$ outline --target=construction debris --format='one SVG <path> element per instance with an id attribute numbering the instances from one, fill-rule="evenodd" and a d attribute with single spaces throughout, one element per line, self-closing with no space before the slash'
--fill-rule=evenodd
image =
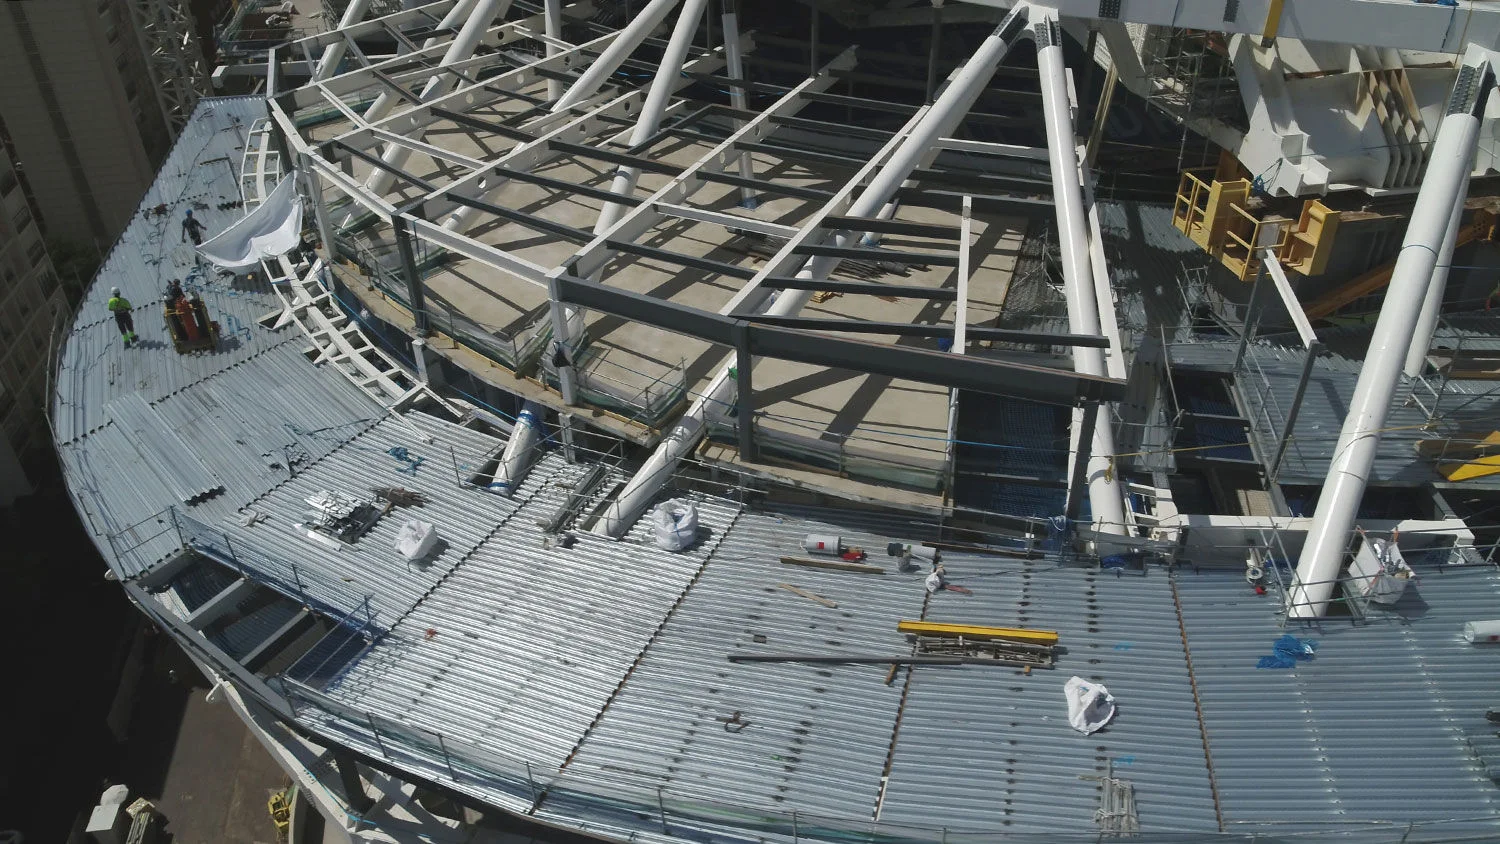
<path id="1" fill-rule="evenodd" d="M 812 600 L 829 608 L 837 608 L 838 604 L 821 596 L 802 589 L 796 586 L 784 583 L 779 583 L 778 587 L 805 598 Z"/>
<path id="2" fill-rule="evenodd" d="M 860 574 L 885 574 L 885 570 L 877 565 L 866 565 L 861 562 L 844 562 L 839 559 L 809 559 L 798 556 L 782 556 L 781 561 L 785 565 L 804 565 L 809 568 L 830 568 L 835 571 L 853 571 Z"/>

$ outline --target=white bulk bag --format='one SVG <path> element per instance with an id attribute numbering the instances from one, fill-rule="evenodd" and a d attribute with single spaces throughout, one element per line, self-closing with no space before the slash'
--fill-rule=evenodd
<path id="1" fill-rule="evenodd" d="M 416 520 L 407 520 L 398 531 L 395 544 L 396 550 L 409 562 L 417 561 L 430 553 L 437 543 L 438 535 L 432 523 Z"/>
<path id="2" fill-rule="evenodd" d="M 1115 705 L 1112 697 L 1105 686 L 1089 682 L 1077 676 L 1073 676 L 1066 683 L 1064 688 L 1067 701 L 1069 722 L 1077 730 L 1085 734 L 1092 734 L 1107 724 L 1115 714 Z"/>
<path id="3" fill-rule="evenodd" d="M 681 551 L 692 545 L 696 540 L 698 521 L 697 509 L 687 501 L 675 499 L 663 503 L 652 514 L 656 542 L 660 548 L 671 551 Z"/>

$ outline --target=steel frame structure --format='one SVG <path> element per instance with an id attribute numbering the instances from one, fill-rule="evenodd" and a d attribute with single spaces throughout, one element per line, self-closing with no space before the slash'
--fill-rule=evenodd
<path id="1" fill-rule="evenodd" d="M 859 51 L 851 47 L 789 86 L 762 110 L 745 109 L 745 92 L 768 86 L 747 80 L 742 64 L 754 51 L 754 37 L 739 34 L 733 6 L 725 8 L 724 34 L 739 36 L 710 50 L 692 43 L 705 3 L 685 0 L 669 44 L 656 38 L 680 0 L 653 0 L 628 27 L 574 44 L 559 35 L 586 27 L 587 1 L 505 21 L 492 20 L 509 2 L 444 1 L 372 20 L 347 20 L 345 27 L 285 46 L 268 59 L 271 118 L 314 188 L 312 202 L 325 245 L 339 233 L 323 195 L 330 189 L 347 203 L 343 225 L 360 216 L 392 231 L 401 255 L 415 335 L 427 334 L 424 284 L 411 257 L 416 238 L 478 263 L 495 283 L 544 289 L 558 386 L 551 403 L 561 411 L 581 403 L 574 373 L 582 352 L 581 310 L 586 307 L 732 350 L 718 375 L 668 432 L 658 456 L 670 465 L 701 437 L 709 409 L 733 408 L 742 458 L 755 459 L 753 365 L 759 355 L 1079 408 L 1074 439 L 1087 426 L 1095 514 L 1107 533 L 1124 531 L 1123 504 L 1108 471 L 1109 431 L 1081 409 L 1123 397 L 1124 381 L 1097 228 L 1089 232 L 1081 199 L 1053 203 L 1047 195 L 1080 182 L 1070 122 L 1047 126 L 1065 152 L 957 139 L 953 136 L 1014 39 L 1029 36 L 1026 5 L 1003 21 L 979 58 L 957 71 L 929 105 L 914 106 L 902 129 L 859 133 L 882 147 L 869 157 L 811 156 L 854 171 L 835 192 L 756 175 L 753 156 L 792 149 L 772 142 L 784 130 L 826 131 L 827 124 L 797 117 L 802 108 L 831 97 L 830 87 L 856 70 Z M 1080 233 L 1078 266 L 1098 274 L 1080 276 L 1075 308 L 1086 308 L 1069 335 L 1049 338 L 1053 345 L 1073 345 L 1076 360 L 1100 360 L 1072 371 L 1009 362 L 997 355 L 954 355 L 852 339 L 849 333 L 1034 341 L 968 324 L 966 302 L 960 302 L 955 325 L 915 325 L 797 317 L 795 312 L 819 290 L 850 295 L 903 295 L 941 303 L 967 297 L 969 219 L 984 210 L 1057 216 L 1061 226 Z M 622 255 L 705 272 L 738 288 L 717 313 L 613 286 L 607 269 Z M 640 242 L 653 227 L 674 221 L 756 233 L 780 241 L 775 256 L 756 270 Z M 958 290 L 829 280 L 829 273 L 848 259 L 958 267 Z M 497 202 L 495 192 L 511 181 L 602 203 L 592 232 Z M 812 203 L 793 226 L 690 204 L 693 196 L 710 183 L 736 188 L 743 206 L 778 195 Z M 568 257 L 549 267 L 467 233 L 477 221 L 499 221 L 574 244 Z M 1053 174 L 1052 180 L 951 172 L 939 163 L 949 149 Z M 660 473 L 648 464 L 598 528 L 616 537 L 634 519 Z M 539 172 L 560 160 L 616 167 L 614 180 L 603 185 L 563 182 Z M 954 248 L 911 253 L 875 248 L 882 234 L 945 235 Z M 649 84 L 627 84 L 611 74 L 640 50 L 661 58 Z M 901 204 L 954 210 L 952 228 L 893 219 Z M 485 155 L 447 147 L 430 135 L 437 126 L 483 137 Z M 685 166 L 653 153 L 665 140 L 714 145 Z M 316 109 L 334 111 L 343 125 L 313 133 L 298 130 L 296 117 Z M 365 51 L 363 41 L 392 38 L 411 47 L 397 56 Z M 281 87 L 288 56 L 302 59 L 306 83 Z M 727 89 L 728 103 L 690 96 L 699 81 Z M 635 186 L 643 172 L 666 180 L 643 198 Z M 978 196 L 942 188 L 971 183 L 994 192 Z M 887 104 L 839 96 L 842 103 L 891 110 Z M 1055 104 L 1057 88 L 1042 99 L 1065 114 L 1069 104 Z M 408 163 L 413 155 L 436 169 L 419 170 Z M 1060 55 L 1045 70 L 1062 78 Z"/>
<path id="2" fill-rule="evenodd" d="M 187 0 L 127 0 L 143 59 L 146 63 L 159 108 L 170 137 L 175 138 L 180 134 L 199 99 L 210 92 L 209 73 L 197 38 L 195 21 L 187 8 Z"/>

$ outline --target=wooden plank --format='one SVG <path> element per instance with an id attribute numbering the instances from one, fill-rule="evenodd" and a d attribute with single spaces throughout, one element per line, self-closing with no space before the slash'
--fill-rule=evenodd
<path id="1" fill-rule="evenodd" d="M 884 575 L 885 569 L 876 566 L 833 559 L 826 560 L 789 557 L 781 557 L 780 560 L 782 564 L 858 573 Z"/>
<path id="2" fill-rule="evenodd" d="M 797 595 L 814 601 L 828 608 L 837 608 L 838 604 L 821 596 L 792 585 L 784 583 L 779 583 L 778 587 Z"/>
<path id="3" fill-rule="evenodd" d="M 955 624 L 947 624 L 932 622 L 903 620 L 898 623 L 898 632 L 915 635 L 954 637 L 962 637 L 974 639 L 1001 639 L 1047 645 L 1052 645 L 1058 643 L 1059 635 L 1056 631 Z"/>

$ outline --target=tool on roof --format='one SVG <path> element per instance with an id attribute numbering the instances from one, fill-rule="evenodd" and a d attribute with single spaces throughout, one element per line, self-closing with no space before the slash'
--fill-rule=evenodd
<path id="1" fill-rule="evenodd" d="M 341 544 L 350 545 L 367 532 L 381 517 L 390 512 L 394 505 L 388 502 L 383 504 L 359 499 L 333 491 L 322 490 L 305 500 L 314 508 L 305 514 L 303 522 L 295 525 L 315 541 L 336 548 Z"/>

